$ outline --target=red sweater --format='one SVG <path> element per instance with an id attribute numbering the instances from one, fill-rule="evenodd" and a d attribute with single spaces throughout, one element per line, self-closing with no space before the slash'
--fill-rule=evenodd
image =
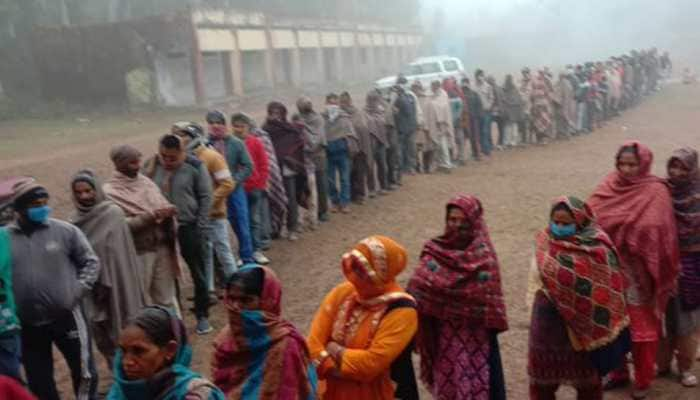
<path id="1" fill-rule="evenodd" d="M 269 174 L 269 160 L 263 144 L 259 139 L 254 136 L 249 134 L 245 139 L 245 144 L 253 164 L 253 169 L 252 173 L 244 183 L 244 188 L 246 192 L 250 192 L 254 190 L 266 190 Z"/>

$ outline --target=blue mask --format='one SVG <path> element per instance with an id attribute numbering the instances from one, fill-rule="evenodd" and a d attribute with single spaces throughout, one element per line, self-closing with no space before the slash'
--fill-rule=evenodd
<path id="1" fill-rule="evenodd" d="M 561 239 L 573 236 L 576 232 L 576 226 L 574 223 L 566 225 L 559 225 L 553 222 L 550 222 L 550 230 L 553 236 L 558 239 Z"/>
<path id="2" fill-rule="evenodd" d="M 52 211 L 51 207 L 47 206 L 42 206 L 40 207 L 32 207 L 27 210 L 27 216 L 29 220 L 35 223 L 45 223 L 48 219 Z"/>

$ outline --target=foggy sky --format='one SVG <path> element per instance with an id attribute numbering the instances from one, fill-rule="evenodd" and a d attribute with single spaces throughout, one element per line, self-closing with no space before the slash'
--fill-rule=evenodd
<path id="1" fill-rule="evenodd" d="M 552 64 L 559 66 L 568 63 L 602 59 L 613 54 L 617 55 L 635 48 L 649 48 L 653 46 L 670 50 L 681 63 L 694 65 L 700 62 L 700 56 L 695 44 L 700 38 L 700 24 L 696 16 L 700 14 L 700 1 L 693 0 L 451 0 L 423 0 L 423 21 L 426 32 L 437 38 L 439 45 L 436 51 L 442 53 L 446 52 L 462 57 L 467 65 L 474 66 L 476 54 L 492 63 L 501 57 L 506 64 Z M 436 27 L 434 22 L 437 11 L 445 20 Z M 480 42 L 489 43 L 488 48 L 481 48 Z"/>

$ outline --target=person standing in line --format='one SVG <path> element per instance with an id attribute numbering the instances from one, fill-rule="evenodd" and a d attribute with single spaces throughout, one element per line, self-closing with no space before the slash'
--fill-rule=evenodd
<path id="1" fill-rule="evenodd" d="M 209 236 L 209 218 L 212 201 L 212 189 L 211 180 L 204 164 L 196 158 L 187 155 L 183 142 L 177 135 L 167 134 L 160 138 L 158 155 L 147 161 L 144 166 L 144 173 L 156 183 L 163 193 L 177 208 L 177 220 L 178 224 L 177 235 L 182 257 L 188 265 L 194 286 L 194 310 L 197 320 L 196 331 L 200 336 L 209 333 L 213 330 L 208 320 L 210 304 L 205 269 L 205 250 L 206 240 Z"/>
<path id="2" fill-rule="evenodd" d="M 310 159 L 314 167 L 316 198 L 312 208 L 316 208 L 316 217 L 308 217 L 309 221 L 315 224 L 319 221 L 326 222 L 329 220 L 328 207 L 327 162 L 326 151 L 327 142 L 323 117 L 313 109 L 313 105 L 310 98 L 303 96 L 297 102 L 298 114 L 305 126 L 307 149 L 306 157 Z"/>
<path id="3" fill-rule="evenodd" d="M 214 352 L 212 356 L 212 381 L 232 399 L 284 399 L 313 400 L 317 399 L 317 384 L 316 369 L 310 358 L 306 342 L 303 336 L 293 324 L 282 317 L 282 284 L 273 271 L 264 267 L 249 264 L 236 273 L 227 283 L 227 291 L 224 303 L 226 308 L 228 324 L 220 332 L 214 341 Z M 262 338 L 269 338 L 272 340 L 259 340 Z"/>
<path id="4" fill-rule="evenodd" d="M 416 142 L 415 135 L 422 118 L 421 111 L 416 96 L 412 93 L 405 77 L 397 85 L 396 95 L 392 103 L 394 114 L 395 125 L 399 141 L 401 158 L 400 167 L 402 172 L 413 176 L 416 172 Z"/>
<path id="5" fill-rule="evenodd" d="M 462 116 L 462 127 L 466 134 L 468 133 L 473 161 L 480 161 L 480 134 L 481 130 L 480 125 L 481 117 L 483 112 L 483 108 L 480 96 L 475 91 L 471 89 L 469 78 L 465 77 L 462 80 L 462 88 L 465 98 L 465 105 L 464 112 Z"/>
<path id="6" fill-rule="evenodd" d="M 305 145 L 304 134 L 298 126 L 288 121 L 288 110 L 281 102 L 270 102 L 267 107 L 267 117 L 263 130 L 269 133 L 272 141 L 282 174 L 286 194 L 288 202 L 287 207 L 287 238 L 291 241 L 297 240 L 301 231 L 299 227 L 299 208 L 300 200 L 306 201 L 307 195 L 307 172 L 304 153 Z"/>
<path id="7" fill-rule="evenodd" d="M 418 169 L 418 173 L 427 173 L 433 173 L 434 155 L 435 150 L 438 146 L 437 139 L 433 137 L 434 133 L 432 127 L 435 126 L 435 114 L 432 108 L 432 97 L 427 95 L 420 81 L 416 81 L 410 88 L 417 98 L 420 107 L 423 112 L 423 123 L 419 125 L 416 136 L 417 159 Z"/>
<path id="8" fill-rule="evenodd" d="M 178 209 L 164 197 L 159 187 L 150 179 L 141 173 L 141 153 L 131 145 L 119 145 L 112 148 L 110 156 L 115 168 L 113 175 L 103 186 L 104 195 L 123 210 L 132 235 L 136 251 L 142 262 L 141 277 L 146 303 L 166 307 L 180 313 L 176 287 L 176 280 L 183 274 L 177 247 L 177 225 L 175 217 Z"/>
<path id="9" fill-rule="evenodd" d="M 493 88 L 494 98 L 494 103 L 492 111 L 492 121 L 495 122 L 498 131 L 497 142 L 497 149 L 500 150 L 503 148 L 505 139 L 505 119 L 503 113 L 503 88 L 499 86 L 494 77 L 489 75 L 486 80 L 489 85 Z"/>
<path id="10" fill-rule="evenodd" d="M 268 185 L 269 171 L 269 161 L 263 143 L 258 138 L 251 134 L 248 116 L 238 113 L 231 116 L 231 124 L 234 135 L 239 139 L 244 142 L 253 164 L 253 171 L 244 184 L 249 210 L 251 232 L 253 243 L 253 258 L 257 264 L 266 265 L 271 261 L 262 253 L 263 243 L 263 219 L 264 193 Z"/>
<path id="11" fill-rule="evenodd" d="M 492 121 L 495 102 L 495 95 L 493 87 L 486 82 L 486 77 L 484 71 L 478 68 L 475 73 L 475 90 L 480 97 L 482 105 L 482 112 L 480 124 L 481 131 L 480 134 L 480 147 L 481 151 L 485 157 L 489 157 L 491 153 L 493 145 L 492 140 Z"/>
<path id="12" fill-rule="evenodd" d="M 555 91 L 553 101 L 555 115 L 556 137 L 559 138 L 568 138 L 573 130 L 574 123 L 572 118 L 572 106 L 574 103 L 574 90 L 564 70 L 559 75 L 559 79 L 555 86 Z"/>
<path id="13" fill-rule="evenodd" d="M 224 400 L 225 396 L 220 389 L 197 373 L 191 370 L 192 348 L 189 343 L 185 325 L 171 310 L 157 306 L 151 306 L 143 309 L 122 331 L 119 338 L 120 348 L 117 354 L 114 367 L 114 382 L 105 400 Z"/>
<path id="14" fill-rule="evenodd" d="M 465 151 L 465 136 L 462 127 L 461 119 L 464 112 L 464 95 L 458 86 L 456 80 L 453 78 L 448 78 L 443 81 L 443 88 L 448 96 L 452 118 L 453 135 L 452 140 L 453 144 L 452 161 L 458 165 L 464 166 L 466 162 Z"/>
<path id="15" fill-rule="evenodd" d="M 508 329 L 505 306 L 502 292 L 499 263 L 483 217 L 483 209 L 479 200 L 473 196 L 460 194 L 451 199 L 446 207 L 445 234 L 427 241 L 420 255 L 420 264 L 409 281 L 407 291 L 416 299 L 420 325 L 416 343 L 421 365 L 421 378 L 434 397 L 441 400 L 482 399 L 502 400 L 506 398 L 505 384 L 497 335 Z"/>
<path id="16" fill-rule="evenodd" d="M 519 143 L 518 127 L 524 118 L 524 104 L 519 91 L 514 82 L 512 75 L 506 75 L 502 96 L 502 116 L 505 126 L 505 132 L 504 145 L 507 147 L 516 147 Z"/>
<path id="17" fill-rule="evenodd" d="M 365 112 L 367 116 L 367 121 L 371 136 L 372 160 L 375 164 L 376 168 L 376 182 L 373 176 L 370 177 L 370 191 L 375 191 L 380 195 L 386 195 L 389 186 L 388 179 L 387 152 L 387 133 L 386 116 L 387 112 L 382 103 L 381 94 L 374 89 L 367 94 L 366 99 Z"/>
<path id="18" fill-rule="evenodd" d="M 700 204 L 700 170 L 698 166 L 698 152 L 688 147 L 675 150 L 667 163 L 668 181 L 670 185 L 678 231 L 679 244 L 681 253 L 681 270 L 678 280 L 678 293 L 669 302 L 666 314 L 666 323 L 667 337 L 661 340 L 659 355 L 657 362 L 659 373 L 663 375 L 670 373 L 672 359 L 676 358 L 681 385 L 688 387 L 698 386 L 698 379 L 692 372 L 698 348 L 698 336 L 700 336 L 700 239 L 700 216 L 698 212 Z"/>
<path id="19" fill-rule="evenodd" d="M 22 383 L 21 368 L 21 339 L 20 324 L 17 312 L 17 308 L 13 291 L 12 276 L 12 258 L 10 236 L 6 225 L 12 221 L 11 219 L 5 220 L 5 213 L 0 214 L 0 378 L 4 376 L 11 378 L 18 382 Z"/>
<path id="20" fill-rule="evenodd" d="M 532 83 L 530 68 L 526 67 L 521 70 L 521 80 L 519 89 L 521 97 L 524 103 L 524 118 L 518 128 L 521 136 L 521 143 L 525 145 L 532 142 L 531 138 L 532 130 Z"/>
<path id="21" fill-rule="evenodd" d="M 69 221 L 82 230 L 99 259 L 101 268 L 91 293 L 85 297 L 84 306 L 96 346 L 111 367 L 118 343 L 119 333 L 129 319 L 136 315 L 145 304 L 140 271 L 143 267 L 136 251 L 131 232 L 124 213 L 117 205 L 105 198 L 102 188 L 92 171 L 82 169 L 73 178 L 71 184 L 72 197 L 76 208 Z"/>
<path id="22" fill-rule="evenodd" d="M 328 144 L 327 148 L 328 168 L 328 180 L 330 200 L 332 204 L 332 212 L 350 213 L 349 205 L 351 198 L 350 178 L 351 160 L 359 149 L 358 140 L 349 115 L 339 107 L 339 95 L 332 93 L 326 96 L 326 108 L 322 113 L 325 123 L 325 128 Z M 338 178 L 340 182 L 340 188 L 338 188 Z"/>
<path id="23" fill-rule="evenodd" d="M 550 133 L 552 124 L 552 118 L 550 94 L 549 88 L 543 71 L 538 71 L 537 75 L 532 86 L 532 107 L 531 112 L 532 126 L 538 144 L 544 144 L 548 143 Z"/>
<path id="24" fill-rule="evenodd" d="M 281 171 L 270 135 L 265 131 L 257 127 L 255 120 L 251 116 L 241 113 L 246 117 L 251 133 L 261 141 L 268 159 L 268 166 L 269 170 L 267 186 L 263 196 L 262 217 L 261 248 L 265 251 L 270 248 L 270 243 L 273 237 L 279 237 L 283 227 L 286 223 L 286 210 L 287 200 Z"/>
<path id="25" fill-rule="evenodd" d="M 357 204 L 363 204 L 368 195 L 373 198 L 377 195 L 368 191 L 370 176 L 374 176 L 374 171 L 370 158 L 372 153 L 370 135 L 365 114 L 353 104 L 352 98 L 348 92 L 343 92 L 340 96 L 340 108 L 349 115 L 353 125 L 353 129 L 358 139 L 358 151 L 351 161 L 352 165 L 351 170 L 351 200 Z"/>
<path id="26" fill-rule="evenodd" d="M 214 257 L 222 268 L 222 275 L 224 279 L 232 274 L 237 268 L 235 257 L 231 248 L 228 228 L 226 204 L 228 198 L 233 191 L 236 185 L 233 180 L 226 161 L 222 155 L 208 146 L 202 127 L 193 122 L 178 122 L 172 128 L 172 133 L 179 136 L 185 146 L 188 154 L 200 160 L 205 166 L 210 175 L 213 188 L 209 225 L 209 237 L 206 242 L 205 266 L 210 302 L 214 303 L 218 300 L 216 295 Z"/>
<path id="27" fill-rule="evenodd" d="M 450 150 L 454 148 L 454 136 L 452 123 L 453 115 L 450 109 L 449 99 L 440 81 L 437 80 L 432 82 L 431 89 L 432 89 L 430 117 L 426 118 L 431 124 L 430 128 L 435 134 L 437 140 L 438 170 L 443 173 L 450 173 L 453 167 L 451 161 Z"/>
<path id="28" fill-rule="evenodd" d="M 662 316 L 666 312 L 669 300 L 676 288 L 680 262 L 677 230 L 671 194 L 665 182 L 650 173 L 654 155 L 647 146 L 635 141 L 630 141 L 621 146 L 616 155 L 616 171 L 608 175 L 597 187 L 588 202 L 603 229 L 611 238 L 619 253 L 624 279 L 627 308 L 631 321 L 632 351 L 635 375 L 633 398 L 642 400 L 648 396 L 655 373 L 655 365 L 661 331 Z M 626 384 L 629 380 L 629 373 L 626 364 L 621 368 L 611 373 L 606 379 L 606 389 Z"/>
<path id="29" fill-rule="evenodd" d="M 253 170 L 253 165 L 244 143 L 229 132 L 227 126 L 225 116 L 219 111 L 210 111 L 206 116 L 206 120 L 209 126 L 209 144 L 225 158 L 236 188 L 227 199 L 227 216 L 237 238 L 239 247 L 239 264 L 253 262 L 253 242 L 251 232 L 247 198 L 244 188 L 245 181 L 249 178 Z"/>
<path id="30" fill-rule="evenodd" d="M 625 306 L 623 277 L 616 248 L 609 237 L 598 225 L 590 208 L 579 198 L 561 196 L 554 201 L 550 210 L 548 227 L 537 234 L 535 256 L 531 264 L 526 305 L 530 308 L 530 322 L 528 356 L 528 370 L 531 400 L 553 400 L 560 385 L 568 384 L 574 387 L 580 400 L 603 400 L 602 377 L 625 362 L 620 356 L 630 350 L 629 318 Z M 568 282 L 579 282 L 575 286 Z"/>
<path id="31" fill-rule="evenodd" d="M 411 344 L 418 326 L 415 300 L 400 287 L 395 278 L 406 268 L 407 258 L 405 249 L 390 238 L 382 236 L 371 236 L 358 243 L 342 257 L 341 267 L 346 280 L 330 291 L 319 307 L 313 319 L 307 341 L 310 354 L 317 367 L 321 397 L 325 400 L 389 400 L 398 399 L 413 400 L 418 399 L 417 385 L 411 359 Z"/>
<path id="32" fill-rule="evenodd" d="M 76 226 L 50 217 L 49 192 L 34 180 L 17 183 L 14 189 L 13 207 L 18 219 L 8 227 L 12 252 L 12 286 L 22 329 L 21 334 L 22 359 L 30 390 L 41 400 L 60 400 L 54 377 L 52 346 L 56 345 L 69 367 L 74 393 L 77 400 L 97 399 L 98 377 L 92 354 L 92 339 L 82 306 L 82 301 L 91 291 L 100 274 L 100 263 L 84 234 Z"/>

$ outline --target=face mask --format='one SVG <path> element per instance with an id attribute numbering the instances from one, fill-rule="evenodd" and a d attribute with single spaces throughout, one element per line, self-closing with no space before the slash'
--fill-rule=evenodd
<path id="1" fill-rule="evenodd" d="M 560 239 L 569 237 L 573 236 L 576 232 L 576 225 L 572 223 L 573 224 L 564 225 L 562 226 L 550 221 L 550 230 L 552 234 L 555 238 Z"/>
<path id="2" fill-rule="evenodd" d="M 338 117 L 340 110 L 339 106 L 335 105 L 326 105 L 326 110 L 328 114 L 330 120 L 334 120 Z"/>
<path id="3" fill-rule="evenodd" d="M 218 125 L 211 128 L 211 132 L 210 136 L 214 139 L 222 139 L 226 136 L 227 132 L 226 128 L 227 127 Z"/>
<path id="4" fill-rule="evenodd" d="M 27 216 L 29 220 L 35 223 L 45 223 L 48 219 L 52 211 L 51 207 L 47 206 L 43 206 L 41 207 L 35 207 L 27 209 Z"/>

